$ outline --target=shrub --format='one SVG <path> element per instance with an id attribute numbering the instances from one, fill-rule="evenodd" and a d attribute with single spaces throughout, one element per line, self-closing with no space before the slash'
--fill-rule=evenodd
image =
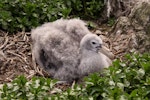
<path id="1" fill-rule="evenodd" d="M 1 10 L 0 18 L 0 28 L 4 30 L 9 32 L 24 31 L 30 31 L 30 29 L 46 22 L 54 21 L 55 20 L 63 17 L 64 18 L 68 17 L 70 15 L 87 18 L 99 18 L 104 7 L 104 0 L 82 0 L 84 1 L 78 0 L 1 0 L 0 5 L 0 12 Z"/>
<path id="2" fill-rule="evenodd" d="M 50 97 L 49 92 L 51 90 L 52 90 L 56 82 L 55 80 L 46 79 L 41 77 L 34 77 L 31 81 L 27 81 L 27 79 L 23 76 L 21 76 L 17 78 L 11 83 L 9 84 L 4 84 L 2 89 L 0 91 L 1 91 L 0 94 L 0 100 L 37 100 L 41 99 L 39 100 L 44 100 L 44 98 L 48 98 Z"/>
<path id="3" fill-rule="evenodd" d="M 35 27 L 39 25 L 45 23 L 43 22 L 53 21 L 62 17 L 66 18 L 70 12 L 71 10 L 70 8 L 66 8 L 62 0 L 1 0 L 0 5 L 1 14 L 0 15 L 0 27 L 4 30 L 11 32 L 21 31 L 24 30 L 28 31 L 33 27 Z"/>
<path id="4" fill-rule="evenodd" d="M 81 16 L 79 17 L 84 17 L 97 18 L 97 17 L 99 18 L 101 14 L 102 10 L 103 12 L 104 4 L 104 0 L 63 0 L 65 1 L 65 5 L 73 10 L 70 12 L 74 15 Z"/>

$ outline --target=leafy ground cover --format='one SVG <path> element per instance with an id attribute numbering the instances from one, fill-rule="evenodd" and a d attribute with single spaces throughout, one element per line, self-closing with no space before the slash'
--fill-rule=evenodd
<path id="1" fill-rule="evenodd" d="M 73 0 L 33 0 L 1 0 L 0 3 L 0 8 L 1 12 L 0 17 L 0 28 L 8 32 L 13 33 L 15 32 L 24 30 L 25 31 L 30 31 L 32 28 L 47 22 L 53 21 L 60 18 L 66 18 L 70 16 L 68 15 L 79 16 L 87 16 L 92 18 L 93 17 L 100 16 L 101 11 L 102 13 L 102 9 L 104 6 L 104 0 L 89 0 L 87 1 Z"/>
<path id="2" fill-rule="evenodd" d="M 64 5 L 62 0 L 1 0 L 0 5 L 1 14 L 0 17 L 0 23 L 1 28 L 7 31 L 11 32 L 15 32 L 24 30 L 28 31 L 32 28 L 44 23 L 44 22 L 53 21 L 62 17 L 67 17 L 70 12 L 70 8 L 66 8 L 66 6 Z"/>
<path id="3" fill-rule="evenodd" d="M 126 60 L 124 61 L 126 62 L 117 60 L 113 62 L 113 65 L 109 68 L 104 70 L 104 72 L 100 74 L 98 73 L 91 74 L 91 75 L 85 78 L 83 83 L 81 84 L 77 84 L 73 83 L 72 86 L 63 91 L 62 90 L 55 87 L 57 81 L 47 78 L 38 77 L 34 77 L 30 80 L 28 80 L 23 76 L 16 78 L 13 82 L 6 84 L 3 85 L 0 90 L 0 98 L 4 100 L 35 100 L 149 100 L 150 98 L 150 55 L 148 54 L 133 54 L 131 55 L 126 55 Z"/>

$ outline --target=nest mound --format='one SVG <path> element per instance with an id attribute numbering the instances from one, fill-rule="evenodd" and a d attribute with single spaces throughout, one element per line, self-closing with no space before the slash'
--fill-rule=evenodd
<path id="1" fill-rule="evenodd" d="M 0 31 L 0 83 L 3 83 L 10 82 L 16 77 L 20 75 L 24 75 L 28 78 L 30 78 L 38 73 L 40 73 L 40 69 L 39 71 L 37 71 L 37 67 L 36 69 L 32 66 L 35 66 L 32 60 L 31 47 L 31 42 L 30 33 L 20 32 L 16 34 L 12 35 L 8 35 L 8 34 L 2 31 Z"/>
<path id="2" fill-rule="evenodd" d="M 29 79 L 36 75 L 41 76 L 47 77 L 48 75 L 46 72 L 39 68 L 36 64 L 32 59 L 31 47 L 32 47 L 31 35 L 30 33 L 22 32 L 18 32 L 18 33 L 13 35 L 9 35 L 6 33 L 2 31 L 0 31 L 0 84 L 8 82 L 10 82 L 15 78 L 20 75 L 24 75 Z M 110 49 L 115 55 L 116 58 L 121 58 L 122 55 L 129 51 L 130 38 L 131 36 L 127 34 L 124 36 L 121 35 L 116 38 L 112 37 L 113 38 L 109 37 L 108 32 L 101 32 L 98 30 L 96 30 L 92 32 L 98 34 L 99 34 L 105 44 L 104 45 Z"/>

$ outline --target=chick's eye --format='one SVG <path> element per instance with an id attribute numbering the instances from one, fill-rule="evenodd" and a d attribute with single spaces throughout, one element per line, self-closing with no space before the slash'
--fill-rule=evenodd
<path id="1" fill-rule="evenodd" d="M 96 44 L 96 42 L 92 42 L 92 44 Z"/>

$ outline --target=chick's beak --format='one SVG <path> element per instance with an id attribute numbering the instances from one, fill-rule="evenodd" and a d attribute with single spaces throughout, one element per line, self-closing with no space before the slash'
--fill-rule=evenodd
<path id="1" fill-rule="evenodd" d="M 102 47 L 102 44 L 100 44 L 96 47 L 99 51 Z"/>
<path id="2" fill-rule="evenodd" d="M 115 55 L 106 47 L 102 45 L 101 49 L 99 51 L 111 59 L 114 59 L 115 57 Z"/>

